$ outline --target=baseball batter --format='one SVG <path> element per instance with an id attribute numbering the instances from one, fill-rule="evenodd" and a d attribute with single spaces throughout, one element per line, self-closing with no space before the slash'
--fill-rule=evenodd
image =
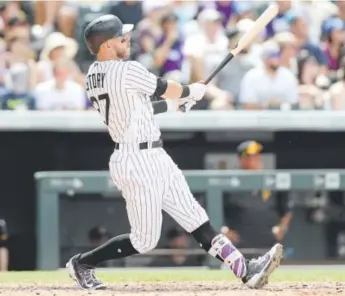
<path id="1" fill-rule="evenodd" d="M 156 247 L 160 237 L 162 222 L 162 209 L 166 212 L 197 240 L 201 247 L 212 256 L 216 257 L 250 288 L 260 288 L 267 283 L 269 275 L 278 267 L 283 255 L 283 247 L 278 244 L 263 256 L 257 259 L 246 260 L 226 236 L 217 232 L 211 225 L 207 214 L 193 196 L 182 172 L 164 150 L 159 127 L 153 114 L 176 110 L 183 104 L 187 113 L 204 95 L 206 86 L 200 82 L 185 86 L 173 81 L 167 81 L 151 73 L 138 62 L 125 60 L 130 56 L 130 35 L 133 25 L 123 24 L 115 15 L 104 15 L 91 22 L 85 30 L 85 41 L 91 53 L 97 55 L 97 60 L 90 66 L 86 79 L 86 88 L 89 99 L 100 114 L 114 142 L 114 151 L 110 158 L 109 166 L 112 179 L 126 201 L 126 207 L 131 229 L 129 234 L 124 234 L 113 238 L 103 245 L 87 253 L 74 255 L 66 265 L 72 278 L 84 289 L 104 289 L 105 285 L 96 279 L 94 271 L 97 264 L 105 261 L 148 252 Z M 161 98 L 157 102 L 151 103 L 152 97 Z"/>

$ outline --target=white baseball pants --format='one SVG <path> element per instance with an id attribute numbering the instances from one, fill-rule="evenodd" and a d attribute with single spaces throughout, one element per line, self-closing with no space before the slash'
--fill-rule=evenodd
<path id="1" fill-rule="evenodd" d="M 119 150 L 115 150 L 110 159 L 110 172 L 112 179 L 117 187 L 121 191 L 126 203 L 126 207 L 131 229 L 130 237 L 133 247 L 140 253 L 145 253 L 155 248 L 159 240 L 161 234 L 162 220 L 162 209 L 166 212 L 179 224 L 188 232 L 191 233 L 209 220 L 207 213 L 204 209 L 196 200 L 193 196 L 182 172 L 173 161 L 163 148 L 158 148 L 142 150 L 124 146 Z"/>

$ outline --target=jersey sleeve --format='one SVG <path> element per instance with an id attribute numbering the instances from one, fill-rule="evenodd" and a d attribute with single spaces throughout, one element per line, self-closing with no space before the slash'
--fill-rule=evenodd
<path id="1" fill-rule="evenodd" d="M 156 89 L 157 85 L 157 77 L 153 74 L 148 71 L 144 66 L 139 63 L 135 61 L 128 62 L 127 71 L 125 75 L 125 88 L 130 90 L 149 95 L 153 95 Z"/>

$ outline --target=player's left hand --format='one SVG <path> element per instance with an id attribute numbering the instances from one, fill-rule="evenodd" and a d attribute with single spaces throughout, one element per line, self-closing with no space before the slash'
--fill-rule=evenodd
<path id="1" fill-rule="evenodd" d="M 189 85 L 190 91 L 190 96 L 189 94 L 188 98 L 191 98 L 196 101 L 200 101 L 204 96 L 206 91 L 206 86 L 204 83 L 198 82 L 199 83 L 194 83 Z"/>

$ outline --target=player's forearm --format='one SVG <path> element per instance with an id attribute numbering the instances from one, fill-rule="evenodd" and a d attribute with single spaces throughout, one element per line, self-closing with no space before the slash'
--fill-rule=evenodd
<path id="1" fill-rule="evenodd" d="M 165 92 L 160 96 L 163 97 L 165 99 L 173 99 L 171 100 L 182 98 L 180 97 L 185 97 L 189 95 L 189 90 L 188 86 L 182 86 L 180 83 L 170 80 L 167 81 L 167 86 Z M 185 92 L 185 94 L 182 93 Z"/>
<path id="2" fill-rule="evenodd" d="M 154 111 L 154 115 L 163 113 L 168 112 L 173 112 L 178 110 L 178 104 L 176 104 L 176 101 L 167 99 L 168 100 L 163 100 L 157 101 L 152 103 Z"/>
<path id="3" fill-rule="evenodd" d="M 293 216 L 291 211 L 287 213 L 281 218 L 280 222 L 279 227 L 286 232 L 290 225 L 292 219 L 292 215 Z"/>

